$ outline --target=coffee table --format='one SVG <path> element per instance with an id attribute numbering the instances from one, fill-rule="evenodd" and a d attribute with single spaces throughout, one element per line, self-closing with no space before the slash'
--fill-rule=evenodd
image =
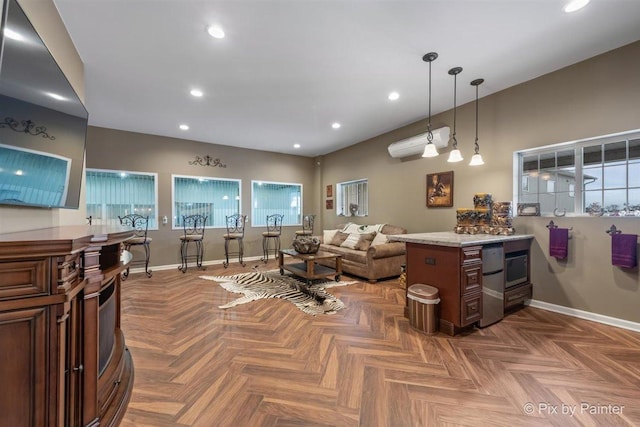
<path id="1" fill-rule="evenodd" d="M 283 275 L 285 270 L 290 272 L 297 276 L 306 279 L 308 286 L 314 279 L 329 278 L 333 278 L 338 282 L 342 273 L 342 255 L 320 251 L 314 254 L 305 254 L 299 253 L 293 249 L 284 249 L 279 251 L 279 266 L 280 274 Z M 322 259 L 335 259 L 335 269 L 321 265 L 315 262 Z M 303 262 L 284 264 L 284 255 L 288 255 Z"/>

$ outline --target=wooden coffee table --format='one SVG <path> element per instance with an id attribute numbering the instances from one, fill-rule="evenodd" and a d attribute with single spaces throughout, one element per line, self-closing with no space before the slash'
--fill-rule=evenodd
<path id="1" fill-rule="evenodd" d="M 285 270 L 290 272 L 299 277 L 306 279 L 308 286 L 314 279 L 329 278 L 333 278 L 338 282 L 342 273 L 342 255 L 320 251 L 314 254 L 305 254 L 299 253 L 293 249 L 284 249 L 279 251 L 279 264 L 280 274 L 283 275 Z M 335 269 L 321 265 L 315 262 L 322 259 L 335 259 Z M 284 263 L 284 255 L 288 255 L 303 262 L 295 263 Z"/>

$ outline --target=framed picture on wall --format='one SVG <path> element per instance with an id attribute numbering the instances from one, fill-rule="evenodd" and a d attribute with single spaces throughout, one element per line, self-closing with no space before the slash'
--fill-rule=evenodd
<path id="1" fill-rule="evenodd" d="M 333 209 L 334 206 L 333 201 L 332 199 L 327 199 L 326 202 L 326 209 L 328 210 Z"/>
<path id="2" fill-rule="evenodd" d="M 427 202 L 427 207 L 452 207 L 453 205 L 454 188 L 453 183 L 453 171 L 448 171 L 439 173 L 427 174 L 426 198 Z"/>
<path id="3" fill-rule="evenodd" d="M 518 203 L 517 208 L 517 212 L 518 216 L 540 216 L 540 203 Z"/>
<path id="4" fill-rule="evenodd" d="M 326 186 L 326 197 L 328 198 L 332 198 L 333 196 L 333 188 L 332 184 Z"/>

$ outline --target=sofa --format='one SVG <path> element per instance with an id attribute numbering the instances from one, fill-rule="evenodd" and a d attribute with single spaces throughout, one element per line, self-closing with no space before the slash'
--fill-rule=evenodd
<path id="1" fill-rule="evenodd" d="M 347 274 L 366 278 L 371 284 L 381 279 L 395 277 L 401 274 L 402 266 L 406 261 L 406 251 L 404 242 L 388 242 L 386 235 L 407 234 L 407 229 L 389 224 L 361 225 L 349 223 L 338 226 L 335 230 L 324 230 L 323 235 L 318 237 L 321 241 L 320 250 L 342 255 L 342 271 Z M 319 264 L 335 268 L 335 260 L 318 260 Z"/>

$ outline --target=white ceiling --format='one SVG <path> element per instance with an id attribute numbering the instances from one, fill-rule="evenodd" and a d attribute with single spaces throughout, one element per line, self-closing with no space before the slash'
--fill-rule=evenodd
<path id="1" fill-rule="evenodd" d="M 584 9 L 569 15 L 562 10 L 566 0 L 235 0 L 221 1 L 183 0 L 54 0 L 85 65 L 86 99 L 91 125 L 240 147 L 309 156 L 321 155 L 357 143 L 428 116 L 428 65 L 421 57 L 433 50 L 440 56 L 432 65 L 432 115 L 453 107 L 453 78 L 446 71 L 458 65 L 465 69 L 458 76 L 458 106 L 474 99 L 475 89 L 468 82 L 479 77 L 486 81 L 479 89 L 481 97 L 640 39 L 640 0 L 594 0 Z M 213 39 L 204 31 L 209 24 L 220 24 L 227 34 L 224 39 Z M 206 94 L 197 100 L 188 93 L 195 86 Z M 386 98 L 391 91 L 398 91 L 401 97 L 393 103 Z M 187 132 L 177 128 L 182 122 L 191 126 Z M 330 127 L 336 120 L 343 125 L 337 131 Z"/>

